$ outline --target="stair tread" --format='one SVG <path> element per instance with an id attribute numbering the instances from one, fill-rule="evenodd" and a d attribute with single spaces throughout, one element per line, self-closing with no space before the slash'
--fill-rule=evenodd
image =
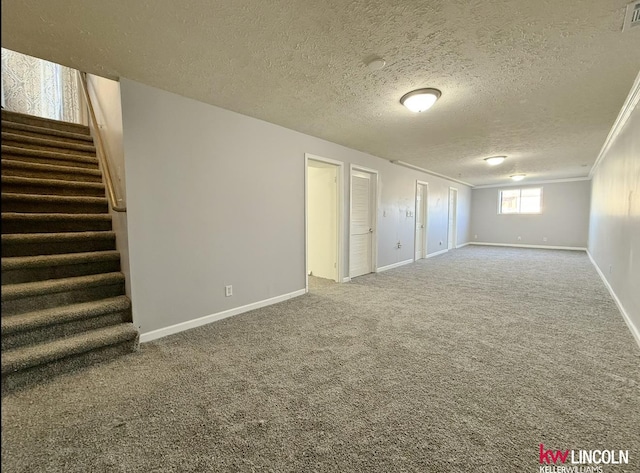
<path id="1" fill-rule="evenodd" d="M 10 141 L 26 143 L 39 146 L 46 146 L 91 152 L 95 152 L 95 146 L 91 144 L 73 143 L 52 139 L 36 137 L 15 133 L 2 131 L 0 135 L 3 141 Z"/>
<path id="2" fill-rule="evenodd" d="M 2 163 L 3 165 L 10 168 L 16 168 L 45 171 L 51 171 L 67 173 L 76 173 L 97 176 L 101 177 L 102 173 L 99 169 L 95 169 L 67 166 L 60 166 L 53 164 L 35 163 L 10 159 L 2 157 Z"/>
<path id="3" fill-rule="evenodd" d="M 121 272 L 112 272 L 93 275 L 81 276 L 23 283 L 13 284 L 9 284 L 2 287 L 1 299 L 3 302 L 48 294 L 58 293 L 72 290 L 83 289 L 105 285 L 123 283 L 125 275 Z"/>
<path id="4" fill-rule="evenodd" d="M 82 219 L 91 220 L 111 220 L 111 215 L 107 214 L 97 214 L 92 213 L 88 214 L 60 213 L 33 213 L 11 212 L 1 212 L 1 219 L 13 219 L 36 220 L 63 220 L 67 219 L 76 220 Z"/>
<path id="5" fill-rule="evenodd" d="M 115 239 L 115 232 L 111 231 L 89 231 L 87 232 L 73 232 L 51 233 L 31 233 L 23 234 L 19 233 L 11 234 L 3 234 L 1 241 L 4 244 L 15 242 L 26 243 L 46 243 L 77 240 L 88 239 Z"/>
<path id="6" fill-rule="evenodd" d="M 116 250 L 108 250 L 104 251 L 59 254 L 49 255 L 26 256 L 14 257 L 2 257 L 1 266 L 2 271 L 6 271 L 25 268 L 32 268 L 54 266 L 74 264 L 79 264 L 91 262 L 97 262 L 119 260 L 121 254 Z"/>
<path id="7" fill-rule="evenodd" d="M 35 133 L 52 136 L 55 136 L 93 143 L 92 135 L 69 132 L 50 128 L 24 124 L 5 120 L 2 124 L 2 129 L 7 129 Z"/>
<path id="8" fill-rule="evenodd" d="M 43 202 L 72 203 L 83 203 L 100 204 L 107 203 L 106 197 L 87 196 L 65 195 L 39 194 L 16 193 L 10 192 L 2 192 L 1 197 L 3 201 L 20 201 Z"/>
<path id="9" fill-rule="evenodd" d="M 130 299 L 126 296 L 119 296 L 95 301 L 80 303 L 40 310 L 2 317 L 1 324 L 1 329 L 3 334 L 11 334 L 48 326 L 71 322 L 88 318 L 96 317 L 110 313 L 127 310 L 131 307 Z"/>
<path id="10" fill-rule="evenodd" d="M 31 200 L 26 201 L 15 197 L 16 194 L 46 196 L 80 196 L 100 198 L 105 198 L 106 192 L 105 185 L 92 179 L 81 180 L 73 179 L 66 179 L 66 176 L 44 176 L 40 177 L 30 176 L 2 176 L 1 181 L 3 194 L 13 195 L 14 197 L 7 198 L 7 202 L 16 203 L 24 203 L 31 202 Z M 4 209 L 6 211 L 27 211 L 15 206 Z M 34 211 L 45 212 L 44 208 L 37 209 L 31 208 L 30 211 Z M 33 202 L 41 202 L 41 199 Z M 56 211 L 64 211 L 61 208 Z M 88 213 L 93 210 L 87 210 Z M 80 202 L 76 200 L 72 202 Z"/>
<path id="11" fill-rule="evenodd" d="M 2 109 L 2 122 L 8 122 L 17 123 L 14 119 L 26 119 L 50 125 L 60 125 L 60 124 L 77 129 L 84 133 L 89 134 L 90 130 L 88 126 L 82 124 L 47 118 L 23 113 L 4 109 Z"/>
<path id="12" fill-rule="evenodd" d="M 37 157 L 88 163 L 89 163 L 98 165 L 98 158 L 91 156 L 84 156 L 75 154 L 58 152 L 43 150 L 25 148 L 2 144 L 1 147 L 2 154 L 8 153 L 9 154 Z"/>
<path id="13" fill-rule="evenodd" d="M 103 347 L 133 340 L 139 335 L 133 323 L 123 323 L 116 325 L 92 330 L 58 340 L 21 347 L 5 351 L 2 355 L 2 374 L 8 373 L 40 365 L 71 356 L 88 352 Z"/>
<path id="14" fill-rule="evenodd" d="M 94 189 L 105 189 L 104 184 L 97 182 L 75 181 L 56 179 L 49 179 L 28 177 L 16 176 L 2 176 L 0 181 L 4 184 L 16 184 L 23 185 L 27 184 L 37 186 L 68 187 Z"/>

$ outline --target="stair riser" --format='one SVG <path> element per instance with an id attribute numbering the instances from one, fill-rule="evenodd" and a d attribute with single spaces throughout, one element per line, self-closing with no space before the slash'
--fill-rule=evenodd
<path id="1" fill-rule="evenodd" d="M 36 213 L 57 213 L 80 214 L 104 214 L 109 213 L 108 204 L 105 200 L 103 203 L 85 203 L 44 201 L 40 202 L 36 201 L 24 201 L 5 198 L 3 195 L 2 204 L 2 208 L 3 212 Z"/>
<path id="2" fill-rule="evenodd" d="M 53 219 L 49 220 L 41 219 L 35 220 L 16 219 L 6 218 L 2 220 L 1 230 L 3 234 L 18 233 L 48 233 L 71 232 L 94 231 L 111 231 L 112 225 L 110 220 L 92 220 L 78 219 L 79 220 L 70 219 L 59 220 Z"/>
<path id="3" fill-rule="evenodd" d="M 86 157 L 96 157 L 95 149 L 91 149 L 85 150 L 66 147 L 62 143 L 59 145 L 53 143 L 49 145 L 36 144 L 16 139 L 3 139 L 1 144 L 8 146 L 13 146 L 25 149 L 62 153 Z"/>
<path id="4" fill-rule="evenodd" d="M 47 164 L 59 166 L 76 167 L 91 169 L 99 169 L 97 160 L 91 163 L 85 162 L 79 162 L 72 159 L 65 159 L 65 157 L 50 157 L 23 155 L 11 152 L 3 152 L 2 157 L 16 161 L 20 161 L 30 163 Z"/>
<path id="5" fill-rule="evenodd" d="M 2 169 L 2 174 L 5 176 L 10 176 L 31 178 L 44 179 L 52 179 L 77 182 L 88 182 L 101 183 L 102 179 L 101 175 L 93 175 L 74 172 L 69 167 L 69 172 L 42 170 L 26 169 L 15 166 L 6 166 L 3 162 Z"/>
<path id="6" fill-rule="evenodd" d="M 61 135 L 58 135 L 53 132 L 49 133 L 47 129 L 42 129 L 37 131 L 29 130 L 15 129 L 9 121 L 9 125 L 2 126 L 3 131 L 22 136 L 43 139 L 59 141 L 63 143 L 85 145 L 93 145 L 93 141 L 90 135 L 82 135 L 84 138 Z"/>
<path id="7" fill-rule="evenodd" d="M 77 124 L 48 120 L 37 117 L 17 115 L 3 109 L 2 114 L 2 121 L 7 122 L 18 123 L 45 128 L 50 128 L 61 131 L 89 135 L 90 133 L 89 128 L 85 126 Z"/>
<path id="8" fill-rule="evenodd" d="M 36 295 L 2 302 L 2 315 L 13 315 L 43 309 L 63 306 L 66 305 L 103 299 L 106 298 L 124 295 L 124 282 L 118 283 L 70 290 L 57 293 Z"/>
<path id="9" fill-rule="evenodd" d="M 4 243 L 1 245 L 2 257 L 34 256 L 39 255 L 48 255 L 112 250 L 116 250 L 115 239 L 97 239 L 93 240 L 81 240 L 39 243 L 24 243 L 18 242 Z"/>
<path id="10" fill-rule="evenodd" d="M 13 334 L 6 334 L 2 336 L 2 351 L 28 345 L 56 340 L 64 337 L 92 330 L 131 321 L 131 316 L 130 311 L 120 311 L 75 321 L 32 329 L 27 331 Z"/>
<path id="11" fill-rule="evenodd" d="M 118 258 L 117 260 L 99 261 L 79 264 L 59 265 L 46 267 L 32 268 L 25 268 L 2 271 L 2 285 L 10 284 L 14 284 L 55 279 L 104 273 L 116 272 L 120 272 L 120 263 Z"/>
<path id="12" fill-rule="evenodd" d="M 63 373 L 117 358 L 135 351 L 138 349 L 138 337 L 136 339 L 90 351 L 82 354 L 69 357 L 32 368 L 2 375 L 2 394 L 4 395 L 15 391 L 23 387 L 32 385 L 52 378 Z"/>
<path id="13" fill-rule="evenodd" d="M 3 192 L 11 193 L 49 195 L 78 196 L 99 197 L 105 197 L 105 187 L 94 187 L 73 186 L 65 185 L 36 185 L 29 183 L 3 183 L 2 188 Z"/>

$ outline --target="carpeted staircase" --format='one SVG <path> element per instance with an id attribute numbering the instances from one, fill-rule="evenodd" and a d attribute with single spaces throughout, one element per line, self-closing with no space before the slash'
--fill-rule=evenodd
<path id="1" fill-rule="evenodd" d="M 115 249 L 115 235 L 112 231 L 111 218 L 92 137 L 86 126 L 35 117 L 2 110 L 2 312 L 1 359 L 3 392 L 59 373 L 136 350 L 138 343 L 138 333 L 131 321 L 131 302 L 125 295 L 124 276 L 120 271 L 120 255 Z"/>

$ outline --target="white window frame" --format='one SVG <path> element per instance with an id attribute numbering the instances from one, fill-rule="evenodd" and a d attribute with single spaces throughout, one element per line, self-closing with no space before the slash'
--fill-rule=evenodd
<path id="1" fill-rule="evenodd" d="M 498 196 L 498 215 L 542 215 L 544 207 L 543 206 L 543 186 L 533 186 L 531 187 L 507 188 L 499 189 Z M 520 205 L 521 199 L 521 195 L 522 191 L 529 189 L 540 189 L 540 212 L 521 212 L 519 209 L 518 212 L 508 212 L 506 213 L 502 212 L 502 193 L 505 191 L 512 191 L 516 190 L 520 192 L 520 196 L 518 201 Z"/>

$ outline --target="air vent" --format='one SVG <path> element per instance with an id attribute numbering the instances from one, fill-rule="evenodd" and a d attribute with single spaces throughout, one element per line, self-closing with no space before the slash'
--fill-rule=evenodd
<path id="1" fill-rule="evenodd" d="M 633 28 L 640 26 L 640 1 L 635 1 L 627 5 L 625 18 L 624 22 L 623 31 L 627 31 Z"/>

